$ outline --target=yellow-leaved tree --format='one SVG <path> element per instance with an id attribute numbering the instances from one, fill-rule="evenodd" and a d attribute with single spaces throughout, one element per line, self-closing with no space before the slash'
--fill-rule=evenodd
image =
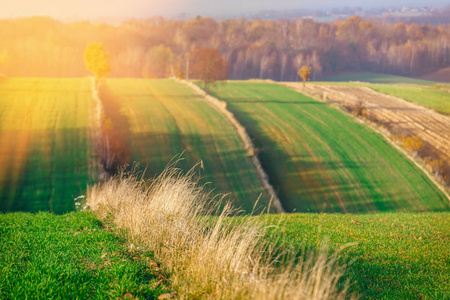
<path id="1" fill-rule="evenodd" d="M 305 83 L 308 79 L 309 80 L 311 72 L 311 68 L 307 66 L 303 66 L 299 69 L 298 74 L 302 79 L 303 81 L 303 88 L 305 88 Z"/>
<path id="2" fill-rule="evenodd" d="M 92 43 L 88 44 L 84 53 L 84 59 L 86 68 L 94 73 L 96 79 L 103 78 L 108 76 L 111 70 L 110 60 L 110 56 L 108 52 L 104 48 L 102 43 Z"/>

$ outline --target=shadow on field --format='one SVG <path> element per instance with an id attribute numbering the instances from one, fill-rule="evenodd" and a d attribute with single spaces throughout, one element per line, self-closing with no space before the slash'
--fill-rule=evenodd
<path id="1" fill-rule="evenodd" d="M 110 176 L 116 174 L 121 166 L 122 166 L 130 162 L 132 151 L 132 146 L 130 138 L 130 131 L 127 117 L 120 111 L 121 107 L 115 96 L 106 84 L 101 84 L 99 87 L 99 97 L 102 103 L 104 114 L 100 126 L 100 136 L 97 147 L 97 152 L 102 165 L 104 169 Z"/>
<path id="2" fill-rule="evenodd" d="M 0 160 L 4 171 L 0 172 L 0 211 L 5 212 L 20 211 L 29 212 L 48 211 L 59 214 L 74 210 L 74 198 L 86 193 L 86 186 L 96 182 L 95 173 L 90 171 L 88 150 L 87 129 L 42 130 L 25 131 L 2 131 L 3 136 L 26 136 L 26 147 L 21 147 L 16 139 L 12 139 L 7 149 L 3 149 L 0 153 Z"/>

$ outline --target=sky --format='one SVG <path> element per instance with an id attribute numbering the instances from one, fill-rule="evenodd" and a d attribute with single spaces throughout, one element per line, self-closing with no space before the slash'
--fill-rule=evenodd
<path id="1" fill-rule="evenodd" d="M 30 16 L 48 16 L 59 19 L 71 18 L 76 19 L 92 19 L 106 17 L 128 18 L 133 17 L 139 18 L 160 15 L 167 17 L 173 17 L 184 13 L 190 15 L 215 16 L 251 13 L 267 10 L 316 9 L 331 9 L 337 7 L 359 7 L 366 8 L 370 7 L 433 6 L 445 6 L 450 4 L 449 0 L 372 0 L 368 1 L 352 0 L 342 0 L 338 1 L 332 0 L 215 0 L 0 0 L 0 18 L 10 18 Z"/>

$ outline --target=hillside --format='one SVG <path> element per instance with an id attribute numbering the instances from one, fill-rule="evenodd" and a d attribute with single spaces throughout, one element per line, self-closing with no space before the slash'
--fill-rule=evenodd
<path id="1" fill-rule="evenodd" d="M 17 78 L 0 81 L 0 165 L 0 211 L 49 211 L 57 213 L 72 211 L 74 207 L 73 199 L 86 192 L 86 186 L 95 182 L 97 178 L 97 166 L 92 139 L 91 116 L 94 108 L 88 79 L 53 79 Z"/>
<path id="2" fill-rule="evenodd" d="M 450 113 L 449 92 L 444 89 L 430 88 L 425 86 L 413 85 L 357 84 L 353 83 L 336 85 L 324 83 L 316 84 L 308 84 L 305 89 L 300 83 L 283 83 L 295 90 L 310 95 L 316 99 L 325 100 L 355 114 L 360 110 L 359 117 L 377 127 L 390 140 L 399 145 L 411 155 L 435 177 L 446 186 L 450 183 L 450 117 L 446 114 Z M 411 145 L 411 141 L 415 141 L 415 145 Z"/>
<path id="3" fill-rule="evenodd" d="M 353 73 L 348 73 L 326 77 L 320 80 L 326 82 L 355 82 L 366 83 L 389 84 L 410 84 L 431 85 L 435 84 L 435 80 L 427 79 L 423 78 L 419 79 L 408 77 L 395 75 L 379 73 L 361 72 L 357 72 Z"/>
<path id="4" fill-rule="evenodd" d="M 183 160 L 176 165 L 188 172 L 197 162 L 201 161 L 199 172 L 203 184 L 208 183 L 207 188 L 214 188 L 213 194 L 229 194 L 229 198 L 235 200 L 234 204 L 247 212 L 251 212 L 255 203 L 259 197 L 258 207 L 266 207 L 269 202 L 268 194 L 261 183 L 259 175 L 249 159 L 240 139 L 232 125 L 214 108 L 189 88 L 173 80 L 165 79 L 150 80 L 130 79 L 110 79 L 100 94 L 105 106 L 105 111 L 114 109 L 119 112 L 123 120 L 112 119 L 112 124 L 119 124 L 117 130 L 125 130 L 127 139 L 124 146 L 132 148 L 132 155 L 129 160 L 138 162 L 147 169 L 145 174 L 149 178 L 161 173 L 174 157 L 182 154 Z"/>
<path id="5" fill-rule="evenodd" d="M 359 213 L 397 211 L 445 211 L 449 209 L 448 200 L 423 172 L 395 149 L 378 134 L 341 111 L 284 87 L 273 84 L 253 82 L 230 82 L 213 90 L 214 95 L 226 101 L 229 108 L 246 128 L 260 151 L 259 157 L 286 210 L 290 211 L 319 212 L 350 212 Z"/>
<path id="6" fill-rule="evenodd" d="M 450 68 L 443 68 L 431 73 L 427 74 L 420 77 L 420 79 L 427 80 L 429 80 L 439 82 L 443 82 L 450 83 Z"/>

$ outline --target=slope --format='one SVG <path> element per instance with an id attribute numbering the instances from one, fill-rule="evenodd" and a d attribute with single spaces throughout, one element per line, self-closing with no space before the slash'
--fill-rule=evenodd
<path id="1" fill-rule="evenodd" d="M 187 87 L 173 80 L 108 79 L 107 89 L 101 96 L 105 105 L 116 105 L 122 114 L 126 117 L 131 148 L 133 149 L 132 160 L 136 161 L 147 167 L 147 175 L 151 177 L 162 172 L 170 160 L 182 153 L 184 160 L 179 162 L 177 166 L 187 171 L 200 160 L 202 161 L 200 171 L 202 183 L 213 182 L 207 187 L 214 188 L 213 194 L 228 193 L 237 207 L 250 212 L 258 198 L 260 198 L 258 205 L 264 207 L 268 205 L 269 201 L 267 194 L 254 167 L 248 158 L 240 140 L 233 127 L 226 119 L 204 100 Z"/>
<path id="2" fill-rule="evenodd" d="M 285 209 L 289 211 L 322 212 L 351 212 L 360 213 L 390 211 L 444 211 L 449 209 L 448 200 L 423 172 L 385 141 L 381 136 L 342 112 L 282 86 L 267 83 L 247 82 L 229 82 L 224 86 L 214 89 L 213 93 L 219 98 L 228 102 L 228 107 L 248 130 L 260 152 L 259 156 L 272 184 L 277 190 Z"/>

